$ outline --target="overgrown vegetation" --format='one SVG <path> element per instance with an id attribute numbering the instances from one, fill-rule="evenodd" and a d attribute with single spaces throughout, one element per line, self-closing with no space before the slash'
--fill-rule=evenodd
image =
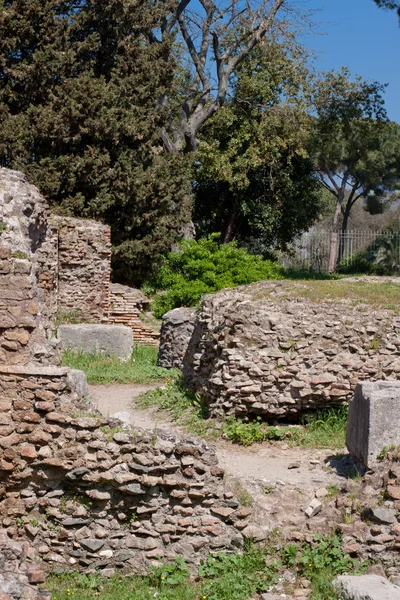
<path id="1" fill-rule="evenodd" d="M 179 378 L 170 377 L 163 386 L 145 393 L 140 396 L 136 401 L 139 406 L 144 407 L 157 406 L 159 410 L 163 410 L 167 411 L 172 419 L 192 433 L 206 437 L 217 437 L 219 434 L 219 429 L 215 428 L 216 422 L 207 418 L 207 410 L 201 397 L 197 394 L 190 392 L 181 381 Z"/>
<path id="2" fill-rule="evenodd" d="M 324 448 L 339 449 L 345 447 L 345 440 L 348 412 L 347 406 L 316 411 L 305 416 L 300 426 L 287 427 L 287 425 L 271 426 L 259 417 L 252 421 L 246 421 L 230 416 L 222 423 L 212 419 L 208 419 L 207 409 L 201 397 L 189 391 L 180 380 L 172 377 L 165 385 L 142 395 L 137 401 L 141 407 L 157 406 L 161 410 L 166 410 L 174 421 L 196 434 L 208 437 L 216 437 L 220 435 L 235 443 L 246 446 L 267 441 L 275 441 L 284 440 L 292 445 L 313 448 Z"/>
<path id="3" fill-rule="evenodd" d="M 244 249 L 237 246 L 234 242 L 227 244 L 219 244 L 219 234 L 213 234 L 198 241 L 192 240 L 186 240 L 181 243 L 179 252 L 172 252 L 167 255 L 159 272 L 153 283 L 154 290 L 166 290 L 156 297 L 153 304 L 154 315 L 159 318 L 168 311 L 176 307 L 196 305 L 204 294 L 215 292 L 221 289 L 268 279 L 282 279 L 282 271 L 276 263 L 264 259 L 260 256 L 250 254 Z"/>
<path id="4" fill-rule="evenodd" d="M 54 600 L 66 600 L 73 597 L 77 600 L 115 600 L 151 600 L 155 597 L 159 600 L 249 600 L 257 593 L 267 592 L 286 568 L 290 568 L 297 576 L 309 579 L 312 585 L 310 600 L 334 600 L 339 597 L 334 590 L 331 582 L 336 575 L 364 571 L 364 566 L 344 553 L 340 548 L 341 540 L 337 535 L 329 536 L 315 536 L 313 543 L 283 545 L 272 536 L 272 542 L 264 546 L 248 545 L 243 552 L 236 554 L 215 553 L 211 555 L 201 564 L 197 578 L 193 577 L 183 558 L 178 558 L 175 562 L 152 568 L 148 576 L 134 577 L 115 576 L 109 579 L 102 578 L 100 574 L 87 575 L 71 574 L 56 574 L 49 578 L 47 585 L 54 594 Z"/>
<path id="5" fill-rule="evenodd" d="M 132 356 L 130 361 L 124 362 L 115 357 L 108 357 L 102 354 L 88 353 L 66 350 L 63 355 L 62 365 L 75 369 L 79 369 L 85 372 L 89 384 L 128 383 L 143 384 L 162 381 L 167 379 L 174 375 L 174 371 L 168 370 L 163 368 L 157 367 L 157 358 L 158 348 L 151 346 L 139 345 L 135 345 Z"/>

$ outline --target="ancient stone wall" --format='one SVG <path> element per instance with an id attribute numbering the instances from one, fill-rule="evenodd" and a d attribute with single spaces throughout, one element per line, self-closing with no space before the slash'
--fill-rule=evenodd
<path id="1" fill-rule="evenodd" d="M 46 239 L 48 212 L 47 207 L 35 188 L 29 185 L 22 174 L 4 169 L 0 169 L 0 351 L 0 364 L 25 364 L 30 361 L 52 363 L 57 362 L 58 358 L 54 351 L 54 345 L 46 340 L 46 327 L 55 314 L 54 278 L 56 259 L 53 246 Z"/>
<path id="2" fill-rule="evenodd" d="M 166 368 L 175 368 L 182 369 L 186 351 L 194 329 L 196 317 L 196 310 L 193 308 L 186 308 L 182 307 L 171 310 L 163 316 L 160 337 L 160 342 L 157 365 Z"/>
<path id="3" fill-rule="evenodd" d="M 140 290 L 119 284 L 110 284 L 109 313 L 108 323 L 113 324 L 124 325 L 132 328 L 133 332 L 133 338 L 135 343 L 141 343 L 149 345 L 158 345 L 159 333 L 149 326 L 143 321 L 143 314 L 150 310 L 150 303 L 148 299 Z"/>
<path id="4" fill-rule="evenodd" d="M 62 314 L 73 312 L 85 320 L 93 322 L 107 322 L 109 310 L 110 265 L 111 256 L 110 227 L 95 221 L 62 217 L 52 217 L 51 221 L 57 233 L 58 241 L 58 312 Z"/>
<path id="5" fill-rule="evenodd" d="M 6 531 L 0 529 L 0 600 L 18 600 L 23 598 L 33 600 L 51 600 L 51 594 L 41 587 L 36 586 L 43 583 L 45 579 L 44 571 L 38 566 L 35 563 L 37 556 L 27 541 L 22 541 L 18 542 L 13 540 L 8 536 Z"/>
<path id="6" fill-rule="evenodd" d="M 191 439 L 180 440 L 163 432 L 124 431 L 119 421 L 105 419 L 99 413 L 91 412 L 72 389 L 69 369 L 42 367 L 0 367 L 0 485 L 2 525 L 12 537 L 26 534 L 45 562 L 67 568 L 71 567 L 109 569 L 114 567 L 141 570 L 158 557 L 169 559 L 182 555 L 194 565 L 211 550 L 240 546 L 246 533 L 250 511 L 241 507 L 233 495 L 224 493 L 223 470 L 219 467 L 214 449 L 202 441 Z"/>
<path id="7" fill-rule="evenodd" d="M 106 267 L 109 242 L 104 228 L 57 218 L 49 228 L 46 204 L 21 174 L 3 170 L 0 174 L 3 223 L 0 244 L 0 524 L 13 539 L 27 536 L 45 564 L 68 568 L 99 568 L 108 574 L 115 568 L 138 571 L 152 564 L 159 557 L 169 559 L 182 555 L 194 565 L 212 549 L 229 549 L 242 545 L 247 530 L 250 511 L 240 506 L 239 501 L 224 490 L 223 475 L 213 448 L 201 441 L 192 439 L 180 440 L 165 433 L 123 429 L 121 421 L 105 419 L 88 404 L 86 378 L 81 372 L 59 367 L 59 357 L 45 334 L 55 315 L 56 297 L 63 308 L 87 311 L 99 319 L 106 309 L 103 285 L 109 278 Z M 73 286 L 80 286 L 88 293 L 72 303 Z M 96 263 L 96 274 L 90 272 L 92 258 Z"/>
<path id="8" fill-rule="evenodd" d="M 218 416 L 233 413 L 237 415 L 261 415 L 273 419 L 295 418 L 312 409 L 332 406 L 347 402 L 352 397 L 357 380 L 398 379 L 400 372 L 400 318 L 394 310 L 360 303 L 355 305 L 349 300 L 300 300 L 293 291 L 294 282 L 261 282 L 251 286 L 228 290 L 206 297 L 196 323 L 184 360 L 184 375 L 191 389 L 201 394 L 208 403 L 211 414 Z"/>

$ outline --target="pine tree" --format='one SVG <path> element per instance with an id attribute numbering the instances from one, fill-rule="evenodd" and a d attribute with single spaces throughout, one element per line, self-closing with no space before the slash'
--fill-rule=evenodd
<path id="1" fill-rule="evenodd" d="M 170 7 L 162 0 L 137 1 L 124 0 L 0 0 L 0 164 L 5 167 L 22 170 L 39 188 L 56 212 L 100 219 L 112 225 L 114 276 L 124 282 L 139 282 L 148 274 L 158 255 L 170 249 L 184 223 L 190 219 L 189 160 L 184 155 L 163 153 L 159 136 L 167 117 L 158 100 L 175 88 L 175 66 L 171 49 L 172 38 L 156 44 L 148 33 L 158 25 Z"/>

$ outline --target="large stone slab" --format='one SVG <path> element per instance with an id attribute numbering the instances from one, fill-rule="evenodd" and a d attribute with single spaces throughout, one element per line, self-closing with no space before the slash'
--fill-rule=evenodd
<path id="1" fill-rule="evenodd" d="M 74 325 L 63 325 L 59 327 L 57 334 L 63 348 L 67 348 L 86 352 L 103 353 L 108 356 L 114 356 L 123 361 L 128 361 L 132 355 L 133 345 L 133 333 L 131 328 L 126 326 L 114 325 L 76 324 Z"/>
<path id="2" fill-rule="evenodd" d="M 341 590 L 341 597 L 346 600 L 400 600 L 400 587 L 391 583 L 386 579 L 377 575 L 370 574 L 361 576 L 340 576 L 335 579 L 334 586 Z"/>
<path id="3" fill-rule="evenodd" d="M 346 444 L 349 451 L 356 460 L 366 467 L 373 465 L 383 448 L 400 444 L 400 382 L 394 381 L 379 381 L 375 382 L 361 382 L 357 384 L 354 396 L 349 408 L 349 416 L 346 437 Z"/>
<path id="4" fill-rule="evenodd" d="M 182 368 L 184 357 L 194 330 L 196 315 L 195 308 L 175 308 L 168 312 L 163 316 L 160 337 L 160 342 L 157 365 L 162 367 L 169 368 Z"/>

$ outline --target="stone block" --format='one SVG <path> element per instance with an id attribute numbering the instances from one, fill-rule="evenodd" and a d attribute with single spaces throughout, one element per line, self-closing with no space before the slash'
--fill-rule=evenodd
<path id="1" fill-rule="evenodd" d="M 354 459 L 366 467 L 373 465 L 383 448 L 400 444 L 400 429 L 397 425 L 400 421 L 400 382 L 394 381 L 379 381 L 375 382 L 361 382 L 357 384 L 354 396 L 349 408 L 349 416 L 346 437 L 347 448 Z"/>
<path id="2" fill-rule="evenodd" d="M 133 333 L 131 328 L 125 326 L 113 325 L 78 324 L 76 325 L 63 325 L 59 327 L 57 335 L 62 347 L 91 353 L 103 353 L 108 356 L 114 356 L 123 361 L 128 361 L 132 355 L 133 345 Z"/>
<path id="3" fill-rule="evenodd" d="M 333 582 L 335 587 L 341 591 L 341 598 L 348 600 L 400 600 L 400 587 L 389 582 L 386 578 L 377 575 L 370 574 L 359 576 L 339 576 Z"/>
<path id="4" fill-rule="evenodd" d="M 166 368 L 182 368 L 185 354 L 194 329 L 196 311 L 192 308 L 177 308 L 168 312 L 163 316 L 160 337 L 160 344 L 157 365 Z"/>

